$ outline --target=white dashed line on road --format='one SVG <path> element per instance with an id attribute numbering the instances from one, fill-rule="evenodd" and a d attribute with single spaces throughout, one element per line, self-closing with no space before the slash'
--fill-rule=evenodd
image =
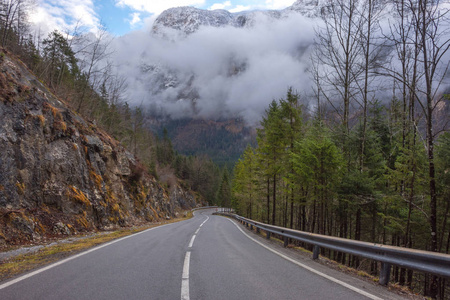
<path id="1" fill-rule="evenodd" d="M 196 235 L 194 234 L 191 239 L 188 247 L 191 248 L 192 248 L 194 241 L 196 237 Z"/>
<path id="2" fill-rule="evenodd" d="M 189 292 L 189 274 L 190 256 L 191 252 L 187 250 L 184 262 L 182 277 L 181 296 L 181 300 L 188 300 L 190 299 Z"/>
<path id="3" fill-rule="evenodd" d="M 185 258 L 183 268 L 182 277 L 181 296 L 181 300 L 188 300 L 190 299 L 189 288 L 189 274 L 190 258 L 191 250 L 187 250 Z M 199 227 L 195 232 L 190 241 L 188 248 L 192 248 L 196 237 L 200 229 L 209 219 L 208 215 L 207 218 Z"/>

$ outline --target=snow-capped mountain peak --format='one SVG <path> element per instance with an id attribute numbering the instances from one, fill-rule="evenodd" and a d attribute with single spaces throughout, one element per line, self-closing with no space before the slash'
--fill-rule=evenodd
<path id="1" fill-rule="evenodd" d="M 250 27 L 254 25 L 261 16 L 271 19 L 279 19 L 287 16 L 292 13 L 299 13 L 307 17 L 315 17 L 319 16 L 321 6 L 324 5 L 324 0 L 298 0 L 291 6 L 283 10 L 248 11 L 236 13 L 231 13 L 225 10 L 204 10 L 191 7 L 179 7 L 171 8 L 163 12 L 155 21 L 152 30 L 153 34 L 160 36 L 166 36 L 167 31 L 174 31 L 179 34 L 186 36 L 195 32 L 202 26 L 219 27 L 231 26 L 239 28 L 244 27 Z"/>

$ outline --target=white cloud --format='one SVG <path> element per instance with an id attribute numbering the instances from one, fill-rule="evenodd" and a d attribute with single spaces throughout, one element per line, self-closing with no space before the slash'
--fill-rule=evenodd
<path id="1" fill-rule="evenodd" d="M 127 20 L 132 28 L 137 24 L 139 24 L 142 20 L 140 16 L 140 13 L 136 12 L 130 15 L 131 18 Z"/>
<path id="2" fill-rule="evenodd" d="M 128 7 L 134 10 L 139 11 L 143 11 L 154 14 L 158 14 L 167 9 L 173 7 L 182 6 L 186 6 L 203 5 L 205 2 L 205 0 L 116 0 L 116 5 L 120 7 Z"/>
<path id="3" fill-rule="evenodd" d="M 211 10 L 224 9 L 229 9 L 227 8 L 231 7 L 231 1 L 225 1 L 227 2 L 220 3 L 216 3 L 212 5 L 209 9 Z"/>
<path id="4" fill-rule="evenodd" d="M 79 0 L 75 1 L 71 0 L 38 0 L 37 6 L 30 15 L 30 20 L 32 23 L 35 30 L 41 32 L 41 34 L 46 35 L 47 33 L 56 29 L 62 32 L 67 32 L 72 33 L 77 26 L 79 30 L 82 26 L 82 28 L 88 31 L 95 32 L 99 25 L 99 18 L 94 8 L 93 0 Z"/>
<path id="5" fill-rule="evenodd" d="M 231 1 L 226 1 L 222 3 L 216 3 L 212 5 L 209 9 L 209 10 L 224 9 L 229 11 L 229 12 L 233 13 L 255 9 L 259 8 L 258 6 L 244 5 L 232 5 Z"/>
<path id="6" fill-rule="evenodd" d="M 273 10 L 283 9 L 287 7 L 292 5 L 295 1 L 291 0 L 266 0 L 265 2 L 267 10 L 268 9 L 275 9 Z"/>
<path id="7" fill-rule="evenodd" d="M 252 9 L 252 7 L 250 6 L 237 5 L 235 8 L 228 10 L 232 13 L 240 12 L 242 11 L 246 11 Z"/>

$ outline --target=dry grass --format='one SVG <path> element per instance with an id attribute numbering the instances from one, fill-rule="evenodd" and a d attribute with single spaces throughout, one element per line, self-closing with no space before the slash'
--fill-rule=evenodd
<path id="1" fill-rule="evenodd" d="M 26 184 L 22 183 L 17 182 L 16 185 L 18 194 L 21 195 L 23 195 L 25 192 L 25 185 Z"/>
<path id="2" fill-rule="evenodd" d="M 92 169 L 90 169 L 89 173 L 91 178 L 93 179 L 98 190 L 101 190 L 102 188 L 103 179 L 101 175 L 96 174 L 94 170 Z"/>
<path id="3" fill-rule="evenodd" d="M 39 120 L 42 127 L 46 126 L 45 125 L 46 120 L 44 116 L 42 115 L 38 115 L 37 117 Z"/>
<path id="4" fill-rule="evenodd" d="M 103 234 L 97 234 L 93 236 L 78 240 L 71 243 L 65 243 L 47 247 L 44 248 L 35 253 L 19 255 L 0 263 L 0 281 L 2 281 L 49 264 L 78 253 L 110 241 L 137 233 L 147 229 L 171 223 L 182 221 L 192 217 L 192 213 L 188 213 L 187 217 L 174 219 L 158 224 L 147 225 L 135 228 L 122 229 L 111 233 Z"/>
<path id="5" fill-rule="evenodd" d="M 90 201 L 82 191 L 78 189 L 74 186 L 69 186 L 66 194 L 74 201 L 85 205 L 86 207 L 87 208 L 91 206 L 92 205 Z"/>

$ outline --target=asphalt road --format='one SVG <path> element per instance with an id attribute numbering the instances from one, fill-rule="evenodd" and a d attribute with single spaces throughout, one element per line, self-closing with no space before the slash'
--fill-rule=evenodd
<path id="1" fill-rule="evenodd" d="M 224 217 L 211 215 L 212 210 L 196 211 L 194 218 L 185 221 L 157 227 L 72 257 L 59 263 L 15 279 L 0 283 L 0 300 L 15 299 L 21 300 L 32 299 L 176 299 L 346 299 L 403 299 L 386 289 L 329 269 L 307 258 L 294 255 L 274 243 L 263 246 L 267 242 L 236 223 Z M 314 273 L 304 267 L 319 270 Z"/>

